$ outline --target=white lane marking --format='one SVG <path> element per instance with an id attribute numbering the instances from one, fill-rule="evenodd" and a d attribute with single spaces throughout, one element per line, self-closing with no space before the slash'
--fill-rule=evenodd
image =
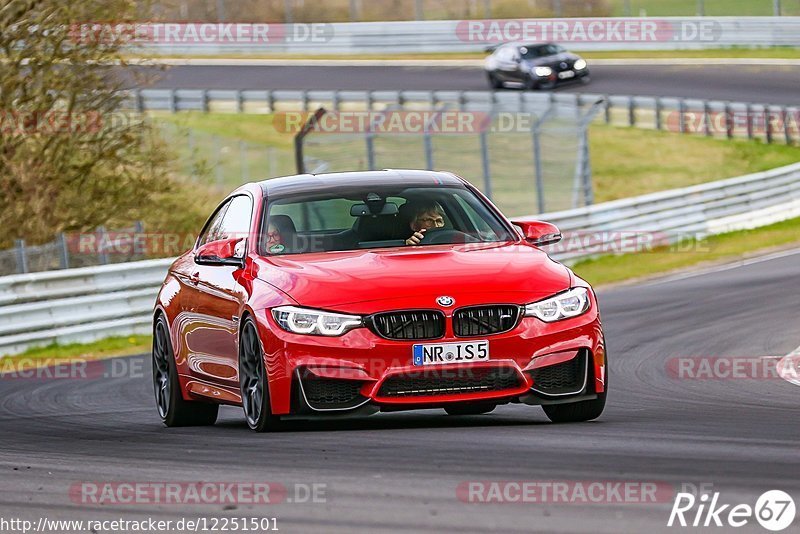
<path id="1" fill-rule="evenodd" d="M 148 58 L 130 58 L 131 64 L 160 64 L 178 66 L 291 66 L 303 67 L 324 66 L 399 67 L 467 67 L 476 68 L 484 66 L 484 59 L 333 59 L 254 58 L 238 57 L 233 58 L 217 57 L 180 58 L 162 57 L 152 57 Z M 800 66 L 800 59 L 740 58 L 634 58 L 629 59 L 588 59 L 589 65 L 606 66 L 730 66 L 735 65 L 744 66 L 748 65 L 761 66 Z"/>
<path id="2" fill-rule="evenodd" d="M 761 263 L 794 255 L 800 254 L 800 249 L 791 249 L 793 250 L 782 251 L 763 256 L 747 259 L 699 270 L 679 274 L 657 279 L 649 282 L 638 283 L 638 287 L 658 285 L 691 278 L 699 276 L 703 276 Z"/>
<path id="3" fill-rule="evenodd" d="M 795 351 L 784 357 L 777 363 L 777 369 L 779 376 L 785 380 L 795 385 L 800 386 L 800 346 Z"/>

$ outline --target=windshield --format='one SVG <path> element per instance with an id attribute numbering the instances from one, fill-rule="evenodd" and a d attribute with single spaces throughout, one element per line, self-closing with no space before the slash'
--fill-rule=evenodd
<path id="1" fill-rule="evenodd" d="M 466 188 L 441 186 L 402 188 L 395 186 L 369 186 L 369 189 L 294 195 L 268 200 L 264 218 L 261 255 L 277 255 L 423 245 L 514 241 L 516 237 L 499 217 L 479 198 Z"/>
<path id="2" fill-rule="evenodd" d="M 547 44 L 549 45 L 544 45 L 528 47 L 520 47 L 520 53 L 523 59 L 532 59 L 560 54 L 566 51 L 563 47 L 553 44 Z"/>

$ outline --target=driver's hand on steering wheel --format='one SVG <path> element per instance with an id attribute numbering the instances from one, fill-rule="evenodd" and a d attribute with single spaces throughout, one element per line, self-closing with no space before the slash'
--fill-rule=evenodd
<path id="1" fill-rule="evenodd" d="M 419 245 L 424 237 L 424 233 L 426 232 L 426 229 L 421 229 L 413 234 L 412 236 L 405 241 L 405 245 Z"/>

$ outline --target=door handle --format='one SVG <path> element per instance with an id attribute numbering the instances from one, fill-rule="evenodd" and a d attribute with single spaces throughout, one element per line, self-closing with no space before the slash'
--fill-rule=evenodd
<path id="1" fill-rule="evenodd" d="M 197 273 L 193 273 L 190 277 L 190 282 L 195 285 L 198 285 L 200 280 L 200 272 L 195 272 Z"/>

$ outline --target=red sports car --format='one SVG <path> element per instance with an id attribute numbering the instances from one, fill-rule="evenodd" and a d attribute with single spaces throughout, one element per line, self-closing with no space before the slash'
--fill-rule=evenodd
<path id="1" fill-rule="evenodd" d="M 371 414 L 379 411 L 442 408 L 450 415 L 483 414 L 507 402 L 541 406 L 553 422 L 594 420 L 603 412 L 607 388 L 606 350 L 596 297 L 590 285 L 538 248 L 562 238 L 556 226 L 540 221 L 509 222 L 472 184 L 448 172 L 388 170 L 277 178 L 240 187 L 221 203 L 206 223 L 194 247 L 172 264 L 157 298 L 154 314 L 153 375 L 158 412 L 166 426 L 214 424 L 220 404 L 242 406 L 248 426 L 259 432 L 276 428 L 282 420 Z"/>

